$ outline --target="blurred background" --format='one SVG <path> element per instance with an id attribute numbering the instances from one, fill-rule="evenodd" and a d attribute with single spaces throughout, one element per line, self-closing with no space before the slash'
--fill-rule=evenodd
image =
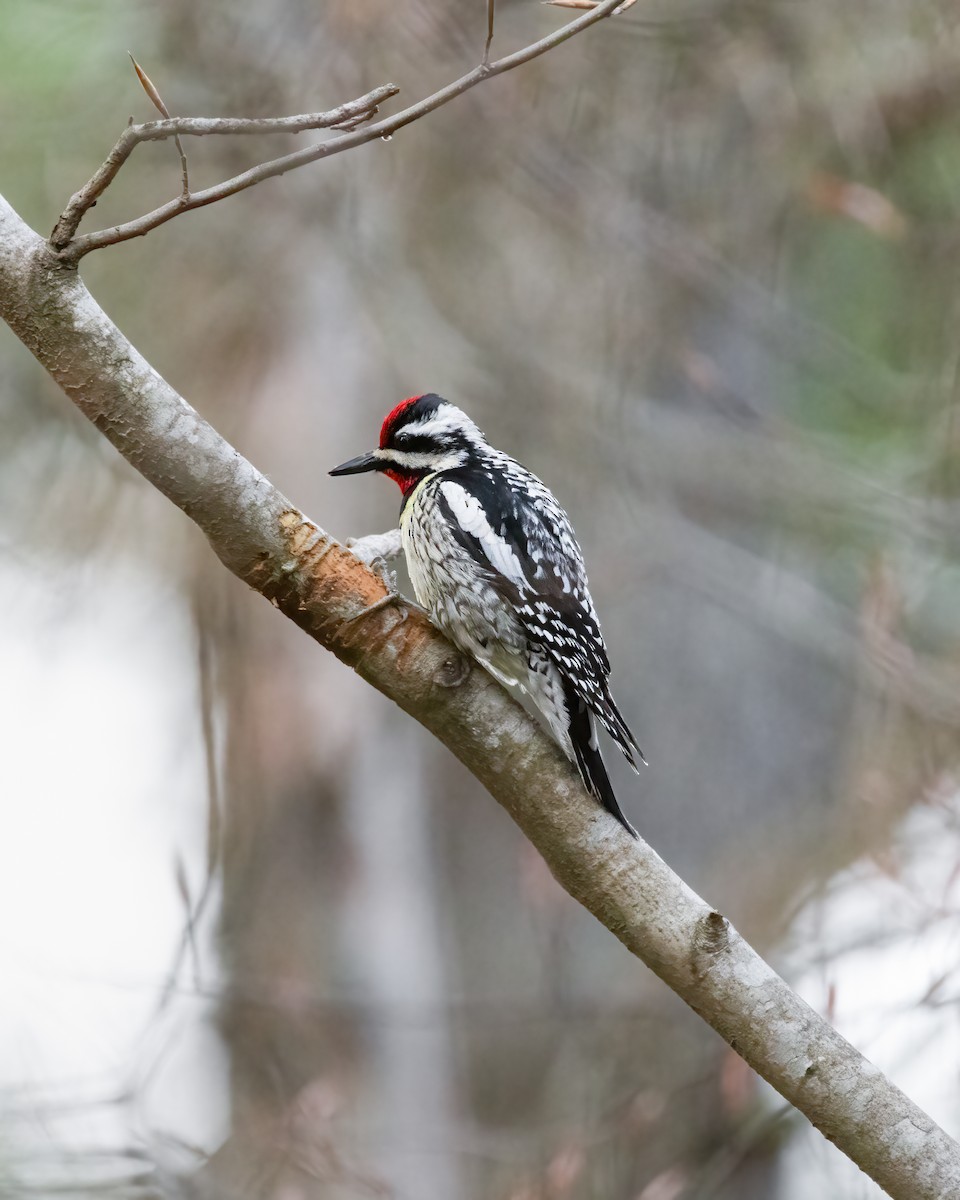
<path id="1" fill-rule="evenodd" d="M 578 527 L 614 666 L 614 690 L 652 765 L 636 780 L 608 755 L 623 808 L 664 857 L 742 930 L 803 994 L 953 1134 L 960 1132 L 960 284 L 960 35 L 948 0 L 640 1 L 627 14 L 472 92 L 394 137 L 281 178 L 83 261 L 91 291 L 161 373 L 305 511 L 341 538 L 393 527 L 399 498 L 388 480 L 329 480 L 327 468 L 372 446 L 383 415 L 403 396 L 435 389 L 464 406 L 493 440 L 551 483 Z M 225 572 L 189 521 L 139 479 L 64 398 L 8 330 L 0 331 L 0 1195 L 220 1200 L 588 1200 L 870 1200 L 880 1194 L 560 889 L 508 819 L 446 750 Z M 352 0 L 0 0 L 0 172 L 5 196 L 42 233 L 104 158 L 127 120 L 154 117 L 125 55 L 133 50 L 174 114 L 258 116 L 321 110 L 393 80 L 408 104 L 475 65 L 485 36 L 485 2 Z M 83 228 L 138 216 L 180 189 L 174 146 L 142 146 Z M 192 140 L 187 146 L 194 187 L 306 143 L 300 138 Z M 555 29 L 569 14 L 526 0 L 499 0 L 494 53 L 506 53 Z"/>

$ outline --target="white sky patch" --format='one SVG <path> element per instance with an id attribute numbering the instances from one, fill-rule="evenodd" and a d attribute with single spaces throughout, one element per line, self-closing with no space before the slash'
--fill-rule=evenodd
<path id="1" fill-rule="evenodd" d="M 783 974 L 812 1007 L 824 1014 L 833 992 L 834 1025 L 952 1136 L 960 1135 L 960 794 L 952 791 L 934 803 L 917 805 L 909 812 L 894 838 L 894 860 L 881 866 L 872 858 L 861 859 L 830 881 L 827 893 L 805 905 L 793 924 Z M 886 1194 L 811 1129 L 789 1140 L 783 1153 L 783 1179 L 777 1200 L 804 1200 L 827 1195 L 833 1200 L 880 1200 Z"/>
<path id="2" fill-rule="evenodd" d="M 185 910 L 175 882 L 175 861 L 182 859 L 194 899 L 203 887 L 206 787 L 198 708 L 194 636 L 184 599 L 158 578 L 97 563 L 96 570 L 72 569 L 67 592 L 42 574 L 0 560 L 0 588 L 6 617 L 0 630 L 0 727 L 4 735 L 4 801 L 0 808 L 0 954 L 5 969 L 0 998 L 0 1117 L 27 1175 L 34 1160 L 49 1172 L 59 1150 L 127 1147 L 166 1132 L 213 1150 L 228 1128 L 225 1065 L 209 1002 L 189 994 L 196 984 L 191 970 L 180 977 L 182 991 L 158 1017 L 157 1004 L 184 927 Z M 202 962 L 214 964 L 210 932 L 218 901 L 214 895 L 198 935 Z M 138 1093 L 133 1104 L 106 1103 L 127 1087 Z M 62 1167 L 73 1184 L 85 1169 L 73 1160 Z M 216 992 L 216 979 L 203 978 L 203 987 Z"/>

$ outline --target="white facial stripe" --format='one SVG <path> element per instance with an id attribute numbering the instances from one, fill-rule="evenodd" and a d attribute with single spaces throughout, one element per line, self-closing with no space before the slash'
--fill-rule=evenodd
<path id="1" fill-rule="evenodd" d="M 484 553 L 495 570 L 525 591 L 529 586 L 518 558 L 512 547 L 492 529 L 478 500 L 459 484 L 448 480 L 441 483 L 440 489 L 451 510 L 454 518 L 467 533 L 477 538 Z"/>
<path id="2" fill-rule="evenodd" d="M 379 449 L 373 452 L 377 458 L 401 470 L 413 472 L 450 470 L 463 464 L 466 457 L 465 453 L 459 450 L 437 453 L 404 451 L 395 449 Z"/>
<path id="3" fill-rule="evenodd" d="M 438 460 L 438 456 L 433 454 L 420 452 L 411 452 L 393 449 L 381 449 L 374 451 L 375 456 L 392 465 L 413 471 L 424 470 L 434 468 Z"/>

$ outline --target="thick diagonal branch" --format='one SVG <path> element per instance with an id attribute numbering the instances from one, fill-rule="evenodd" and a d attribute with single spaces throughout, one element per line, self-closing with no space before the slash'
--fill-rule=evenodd
<path id="1" fill-rule="evenodd" d="M 158 375 L 100 309 L 75 272 L 62 268 L 46 244 L 0 199 L 0 314 L 68 394 L 129 462 L 198 524 L 225 565 L 445 743 L 499 801 L 537 847 L 559 882 L 723 1036 L 747 1062 L 896 1200 L 943 1200 L 960 1195 L 960 1146 L 798 997 L 719 914 L 688 888 L 644 841 L 635 841 L 586 796 L 565 758 L 515 702 L 483 670 L 463 671 L 451 647 L 421 614 L 392 606 L 355 621 L 357 614 L 384 595 L 383 583 L 348 551 L 308 520 Z"/>

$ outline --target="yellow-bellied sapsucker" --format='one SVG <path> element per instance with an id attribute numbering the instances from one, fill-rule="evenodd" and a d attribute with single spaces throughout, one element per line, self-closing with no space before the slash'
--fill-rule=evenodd
<path id="1" fill-rule="evenodd" d="M 605 728 L 634 768 L 643 756 L 609 691 L 610 665 L 588 586 L 582 555 L 566 513 L 546 486 L 512 458 L 490 446 L 474 422 L 456 407 L 433 393 L 403 400 L 384 420 L 378 449 L 337 466 L 331 476 L 380 470 L 398 483 L 403 494 L 400 516 L 400 539 L 417 599 L 445 635 L 502 683 L 524 689 L 542 713 L 557 743 L 577 766 L 586 788 L 629 832 L 635 833 L 616 801 L 597 743 L 595 719 Z"/>

